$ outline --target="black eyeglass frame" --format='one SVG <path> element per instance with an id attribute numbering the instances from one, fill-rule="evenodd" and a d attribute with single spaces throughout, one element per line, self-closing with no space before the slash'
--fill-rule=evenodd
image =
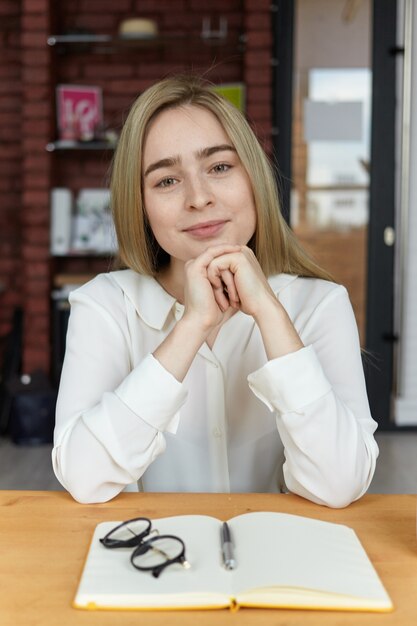
<path id="1" fill-rule="evenodd" d="M 149 518 L 141 517 L 126 520 L 109 531 L 104 537 L 99 539 L 103 546 L 109 549 L 135 547 L 130 557 L 131 564 L 139 571 L 147 571 L 151 572 L 153 577 L 158 578 L 162 571 L 167 567 L 176 563 L 189 567 L 188 563 L 185 556 L 185 543 L 180 537 L 173 535 L 158 535 L 145 539 L 152 533 L 152 523 Z M 165 562 L 155 566 L 140 566 L 134 562 L 135 558 L 143 555 L 151 549 L 157 549 L 152 545 L 162 539 L 171 539 L 177 541 L 181 547 L 179 554 L 175 557 L 171 559 L 167 558 Z M 121 528 L 125 527 L 134 522 L 144 522 L 146 525 L 144 530 L 138 535 L 134 534 L 132 530 L 128 528 L 134 535 L 133 537 L 125 540 L 120 540 L 112 539 L 111 535 Z"/>
<path id="2" fill-rule="evenodd" d="M 187 562 L 185 556 L 185 546 L 184 542 L 180 537 L 173 535 L 158 535 L 153 537 L 138 545 L 132 553 L 130 559 L 132 565 L 139 571 L 150 571 L 153 577 L 158 578 L 163 570 L 170 565 L 177 563 L 183 565 Z M 167 560 L 159 565 L 155 566 L 143 566 L 137 565 L 134 561 L 134 559 L 145 554 L 151 549 L 153 549 L 153 544 L 164 539 L 171 539 L 177 541 L 182 547 L 180 553 L 175 557 L 171 559 L 167 558 Z"/>
<path id="3" fill-rule="evenodd" d="M 149 518 L 139 517 L 124 521 L 107 533 L 104 537 L 99 539 L 102 544 L 105 547 L 109 549 L 129 547 L 135 547 L 141 544 L 145 538 L 151 533 L 152 523 Z M 121 528 L 125 527 L 134 522 L 145 522 L 146 526 L 144 531 L 138 535 L 134 534 L 132 538 L 124 540 L 111 539 L 111 535 Z"/>

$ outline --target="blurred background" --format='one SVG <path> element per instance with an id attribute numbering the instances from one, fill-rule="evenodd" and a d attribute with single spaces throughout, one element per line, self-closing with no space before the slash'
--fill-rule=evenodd
<path id="1" fill-rule="evenodd" d="M 417 231 L 415 183 L 410 175 L 417 155 L 415 116 L 417 109 L 416 50 L 417 12 L 410 0 L 63 0 L 1 0 L 0 5 L 0 415 L 0 488 L 56 488 L 49 461 L 56 395 L 65 347 L 69 292 L 99 272 L 111 270 L 117 248 L 109 211 L 108 172 L 120 130 L 134 99 L 157 79 L 186 70 L 203 75 L 244 112 L 277 171 L 284 215 L 307 250 L 349 291 L 359 328 L 372 415 L 379 422 L 381 461 L 373 486 L 374 490 L 414 491 L 417 478 L 415 455 L 417 415 L 417 337 L 416 252 Z"/>

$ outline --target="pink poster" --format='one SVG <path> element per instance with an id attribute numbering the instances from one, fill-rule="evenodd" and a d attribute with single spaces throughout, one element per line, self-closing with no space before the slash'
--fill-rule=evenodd
<path id="1" fill-rule="evenodd" d="M 95 136 L 102 125 L 103 121 L 102 116 L 102 94 L 101 87 L 69 85 L 59 85 L 57 88 L 57 107 L 59 138 L 62 140 L 79 141 L 91 141 Z"/>

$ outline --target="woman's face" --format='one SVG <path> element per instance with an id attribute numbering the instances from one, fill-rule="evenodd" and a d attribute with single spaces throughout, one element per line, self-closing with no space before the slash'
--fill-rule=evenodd
<path id="1" fill-rule="evenodd" d="M 152 231 L 159 244 L 171 257 L 171 268 L 176 264 L 181 264 L 199 255 L 210 246 L 221 243 L 246 245 L 254 234 L 256 226 L 256 212 L 250 180 L 227 134 L 214 114 L 200 106 L 186 105 L 164 111 L 153 120 L 148 131 L 143 154 L 143 191 L 145 208 Z"/>

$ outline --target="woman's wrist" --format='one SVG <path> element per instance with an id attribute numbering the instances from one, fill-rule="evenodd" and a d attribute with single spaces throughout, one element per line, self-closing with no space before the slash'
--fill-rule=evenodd
<path id="1" fill-rule="evenodd" d="M 207 333 L 192 320 L 185 316 L 176 323 L 176 324 L 170 333 L 154 352 L 153 355 L 161 364 L 164 368 L 168 371 L 180 382 L 182 382 L 188 371 L 199 349 L 206 339 Z"/>
<path id="2" fill-rule="evenodd" d="M 304 345 L 299 336 L 291 320 L 282 304 L 275 297 L 266 301 L 254 318 L 260 330 L 268 359 L 278 358 L 301 349 Z"/>

